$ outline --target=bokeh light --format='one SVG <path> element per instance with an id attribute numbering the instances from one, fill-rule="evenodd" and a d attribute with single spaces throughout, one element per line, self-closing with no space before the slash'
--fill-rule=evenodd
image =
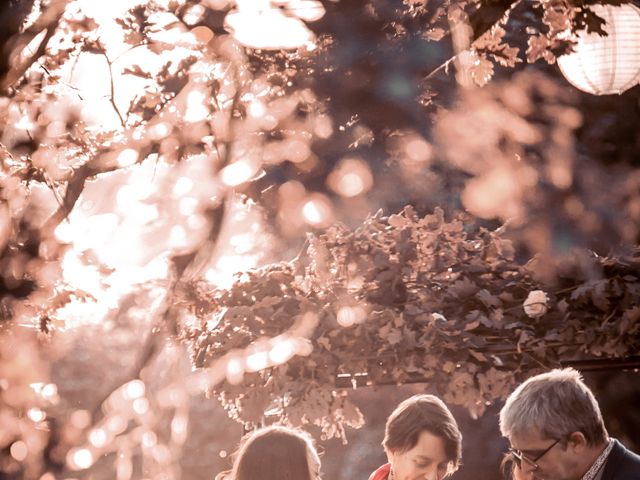
<path id="1" fill-rule="evenodd" d="M 355 158 L 348 158 L 342 160 L 334 169 L 328 177 L 327 182 L 329 187 L 338 194 L 345 197 L 354 197 L 365 193 L 371 189 L 373 185 L 373 177 L 370 169 L 367 163 L 363 159 Z"/>
<path id="2" fill-rule="evenodd" d="M 10 447 L 10 453 L 13 458 L 19 462 L 24 461 L 27 457 L 29 451 L 26 443 L 22 441 L 17 441 L 12 443 Z"/>
<path id="3" fill-rule="evenodd" d="M 88 449 L 84 448 L 76 449 L 70 451 L 67 456 L 67 465 L 74 470 L 82 470 L 87 469 L 93 465 L 94 459 L 92 452 Z"/>
<path id="4" fill-rule="evenodd" d="M 320 228 L 330 225 L 333 220 L 333 207 L 332 203 L 327 196 L 317 193 L 308 196 L 302 207 L 302 213 L 306 222 L 313 227 Z"/>

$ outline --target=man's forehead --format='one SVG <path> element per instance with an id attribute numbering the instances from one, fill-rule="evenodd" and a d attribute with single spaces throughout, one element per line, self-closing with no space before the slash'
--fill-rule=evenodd
<path id="1" fill-rule="evenodd" d="M 512 447 L 519 450 L 523 450 L 538 449 L 540 446 L 545 444 L 548 440 L 545 436 L 541 434 L 540 430 L 533 426 L 532 428 L 526 429 L 513 433 L 509 439 Z"/>

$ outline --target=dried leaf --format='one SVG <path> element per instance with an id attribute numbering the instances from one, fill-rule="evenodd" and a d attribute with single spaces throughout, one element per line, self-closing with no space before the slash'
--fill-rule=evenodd
<path id="1" fill-rule="evenodd" d="M 484 55 L 480 55 L 477 60 L 473 65 L 469 67 L 469 71 L 474 81 L 477 85 L 481 87 L 487 84 L 492 77 L 494 73 L 494 67 L 492 62 Z"/>

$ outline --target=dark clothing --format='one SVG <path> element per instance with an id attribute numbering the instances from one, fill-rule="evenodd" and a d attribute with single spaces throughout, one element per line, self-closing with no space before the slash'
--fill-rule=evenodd
<path id="1" fill-rule="evenodd" d="M 614 439 L 614 445 L 607 459 L 602 476 L 602 480 L 640 480 L 640 456 L 627 449 L 621 443 Z"/>

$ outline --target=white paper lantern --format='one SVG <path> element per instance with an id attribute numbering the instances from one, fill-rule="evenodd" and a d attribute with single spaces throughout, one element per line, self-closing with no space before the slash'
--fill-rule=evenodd
<path id="1" fill-rule="evenodd" d="M 640 9 L 630 3 L 617 6 L 596 4 L 590 7 L 597 15 L 607 21 L 603 28 L 609 35 L 601 36 L 596 33 L 589 33 L 585 30 L 578 32 L 576 38 L 577 44 L 574 52 L 558 57 L 557 62 L 561 71 L 568 81 L 578 89 L 596 95 L 619 94 L 631 88 L 640 82 Z"/>

